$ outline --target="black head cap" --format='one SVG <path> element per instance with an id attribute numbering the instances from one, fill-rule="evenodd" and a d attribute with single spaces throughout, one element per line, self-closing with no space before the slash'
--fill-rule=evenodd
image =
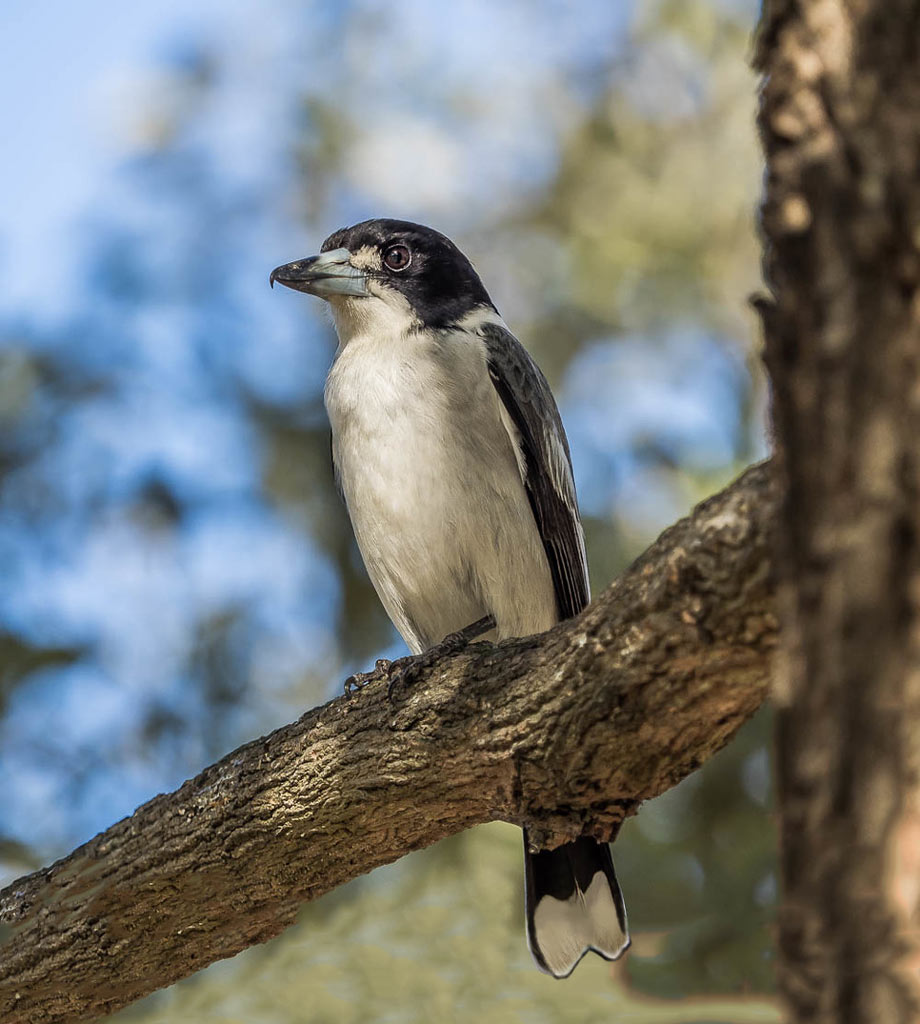
<path id="1" fill-rule="evenodd" d="M 404 296 L 423 325 L 427 327 L 442 328 L 452 325 L 477 308 L 495 308 L 478 275 L 469 260 L 449 238 L 433 229 L 412 222 L 389 219 L 372 219 L 335 232 L 326 239 L 321 248 L 322 253 L 343 247 L 354 254 L 366 248 L 380 258 L 370 275 Z"/>

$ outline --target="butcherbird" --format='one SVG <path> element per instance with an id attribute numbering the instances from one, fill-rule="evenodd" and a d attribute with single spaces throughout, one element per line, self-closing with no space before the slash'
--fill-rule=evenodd
<path id="1" fill-rule="evenodd" d="M 589 601 L 587 563 L 567 440 L 554 398 L 542 372 L 503 321 L 470 261 L 447 237 L 425 226 L 398 220 L 374 219 L 335 232 L 324 241 L 320 254 L 275 268 L 270 281 L 328 300 L 340 342 L 324 388 L 336 474 L 367 571 L 386 612 L 412 652 L 418 654 L 488 615 L 496 625 L 488 635 L 495 640 L 541 632 L 582 610 Z M 524 833 L 526 928 L 530 950 L 539 968 L 560 979 L 569 975 L 587 950 L 615 960 L 629 945 L 626 913 L 608 844 L 584 836 L 553 850 L 532 850 Z"/>

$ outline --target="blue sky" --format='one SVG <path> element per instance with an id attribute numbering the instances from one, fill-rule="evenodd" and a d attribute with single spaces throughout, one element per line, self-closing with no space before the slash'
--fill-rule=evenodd
<path id="1" fill-rule="evenodd" d="M 381 160 L 381 135 L 397 127 L 404 132 L 407 152 L 422 146 L 432 166 L 416 185 L 416 197 L 431 209 L 448 209 L 469 198 L 470 175 L 453 173 L 456 151 L 443 133 L 431 133 L 423 96 L 413 96 L 411 104 L 390 102 L 404 79 L 424 68 L 445 89 L 466 85 L 507 113 L 526 115 L 521 99 L 534 100 L 522 87 L 542 62 L 577 53 L 582 63 L 605 55 L 629 19 L 631 3 L 618 4 L 599 20 L 573 19 L 559 3 L 559 18 L 528 19 L 526 5 L 465 2 L 444 7 L 417 1 L 394 5 L 364 4 L 370 12 L 385 13 L 391 44 L 376 48 L 372 35 L 354 52 L 310 54 L 310 67 L 291 50 L 292 28 L 312 19 L 325 30 L 339 5 L 279 3 L 161 0 L 155 4 L 127 4 L 111 0 L 14 2 L 5 6 L 0 85 L 7 102 L 0 106 L 0 131 L 6 156 L 0 164 L 0 233 L 0 313 L 40 302 L 53 311 L 68 304 L 77 272 L 72 233 L 89 207 L 102 202 L 117 204 L 122 197 L 110 192 L 112 171 L 156 126 L 156 105 L 170 103 L 162 67 L 199 39 L 234 57 L 235 81 L 228 82 L 225 97 L 233 102 L 233 116 L 220 127 L 228 163 L 242 168 L 270 143 L 273 84 L 281 105 L 290 77 L 320 78 L 329 65 L 361 67 L 355 88 L 368 90 L 367 103 L 389 107 L 356 153 L 354 174 L 360 178 L 364 164 Z M 477 141 L 494 155 L 492 173 L 501 178 L 501 153 L 511 156 L 508 174 L 551 160 L 545 136 L 523 124 L 514 138 L 504 136 L 506 120 L 497 116 L 486 123 L 487 136 Z M 398 200 L 404 187 L 404 178 L 390 159 L 381 164 L 377 201 Z M 476 40 L 478 65 L 471 68 L 468 40 Z"/>
<path id="2" fill-rule="evenodd" d="M 74 272 L 70 233 L 85 208 L 99 197 L 100 187 L 124 151 L 115 122 L 118 82 L 131 79 L 139 67 L 150 65 L 157 46 L 170 35 L 194 31 L 228 5 L 217 2 L 199 2 L 192 13 L 181 0 L 162 0 L 155 4 L 126 4 L 111 0 L 75 4 L 60 0 L 36 4 L 15 1 L 5 6 L 0 83 L 5 102 L 0 107 L 0 131 L 6 156 L 0 165 L 0 268 L 3 278 L 0 302 L 6 311 L 34 301 L 41 296 L 54 302 L 61 289 L 68 291 Z M 53 262 L 54 274 L 48 277 L 48 260 Z"/>

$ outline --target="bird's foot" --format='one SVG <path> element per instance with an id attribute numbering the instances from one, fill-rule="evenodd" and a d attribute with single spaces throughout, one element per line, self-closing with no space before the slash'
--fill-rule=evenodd
<path id="1" fill-rule="evenodd" d="M 410 685 L 423 670 L 444 657 L 456 654 L 474 640 L 495 627 L 494 616 L 488 615 L 456 632 L 447 635 L 438 643 L 427 649 L 421 654 L 415 657 L 400 659 L 392 664 L 397 667 L 397 672 L 391 676 L 388 686 L 388 699 L 392 699 L 398 687 Z"/>
<path id="2" fill-rule="evenodd" d="M 389 677 L 387 691 L 388 699 L 392 699 L 398 687 L 410 685 L 423 670 L 443 657 L 457 653 L 478 637 L 495 627 L 495 619 L 489 615 L 447 636 L 439 643 L 429 648 L 419 655 L 401 658 L 394 661 L 378 659 L 373 670 L 355 673 L 347 678 L 344 684 L 344 692 L 348 695 L 353 695 L 370 683 Z"/>
<path id="3" fill-rule="evenodd" d="M 430 649 L 429 653 L 435 653 L 439 656 L 455 653 L 496 626 L 495 619 L 491 614 L 482 618 L 458 631 L 448 634 L 441 642 Z"/>
<path id="4" fill-rule="evenodd" d="M 415 665 L 424 655 L 399 658 L 392 661 L 388 659 L 377 659 L 374 668 L 370 671 L 354 673 L 345 680 L 344 687 L 345 695 L 353 695 L 361 690 L 370 683 L 379 681 L 389 677 L 388 688 L 388 696 L 392 693 L 394 687 L 403 680 L 406 675 L 411 672 Z"/>
<path id="5" fill-rule="evenodd" d="M 364 672 L 357 672 L 347 678 L 344 684 L 344 691 L 347 696 L 358 692 L 369 683 L 379 680 L 388 674 L 390 667 L 392 663 L 387 659 L 377 659 L 374 669 Z"/>
<path id="6" fill-rule="evenodd" d="M 397 690 L 401 685 L 409 686 L 418 675 L 420 670 L 426 663 L 424 654 L 418 656 L 401 659 L 395 664 L 395 672 L 392 673 L 387 686 L 387 698 L 391 703 Z"/>

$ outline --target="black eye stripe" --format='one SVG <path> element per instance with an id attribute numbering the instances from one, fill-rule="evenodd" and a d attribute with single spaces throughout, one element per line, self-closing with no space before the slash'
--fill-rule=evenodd
<path id="1" fill-rule="evenodd" d="M 402 296 L 424 326 L 439 329 L 456 323 L 473 310 L 495 308 L 473 267 L 461 251 L 447 238 L 438 232 L 419 224 L 394 219 L 374 219 L 341 229 L 328 237 L 322 245 L 323 252 L 344 247 L 354 254 L 363 248 L 378 255 L 368 265 L 367 274 Z M 384 260 L 388 251 L 396 245 L 405 245 L 410 251 L 410 262 L 400 270 L 392 270 Z"/>

